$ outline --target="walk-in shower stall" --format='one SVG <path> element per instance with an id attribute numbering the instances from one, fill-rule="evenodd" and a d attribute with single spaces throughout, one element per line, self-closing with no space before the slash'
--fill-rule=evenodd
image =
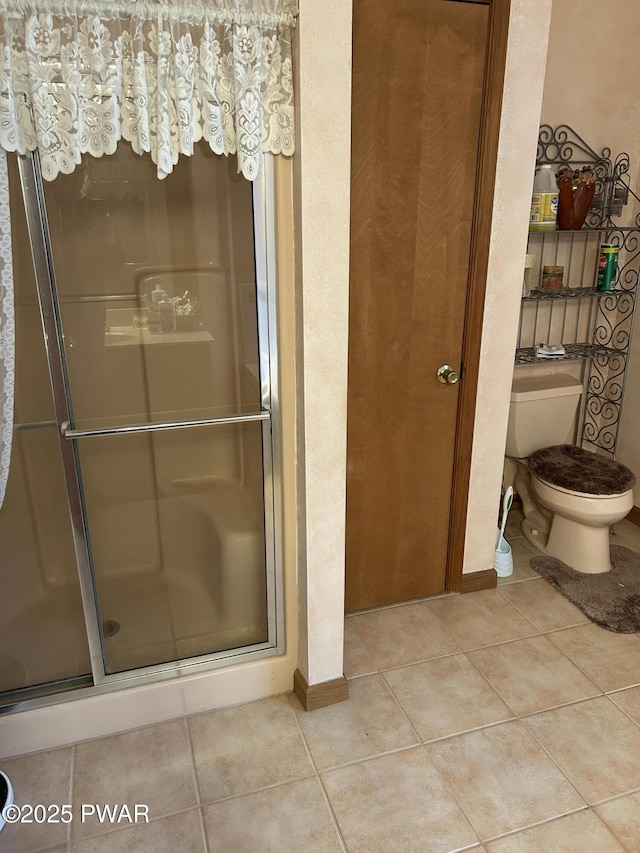
<path id="1" fill-rule="evenodd" d="M 169 177 L 159 182 L 153 162 L 122 143 L 112 156 L 86 157 L 74 171 L 43 182 L 38 154 L 8 155 L 15 292 L 15 398 L 12 453 L 6 496 L 0 514 L 0 704 L 11 708 L 68 690 L 102 690 L 245 659 L 278 653 L 283 646 L 279 541 L 279 479 L 276 309 L 274 283 L 272 172 L 268 156 L 254 184 L 238 175 L 235 158 L 216 155 L 202 142 L 191 157 L 182 157 Z"/>

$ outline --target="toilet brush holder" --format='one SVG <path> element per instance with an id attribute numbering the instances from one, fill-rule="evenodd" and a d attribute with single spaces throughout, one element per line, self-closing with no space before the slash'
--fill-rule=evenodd
<path id="1" fill-rule="evenodd" d="M 498 528 L 496 534 L 496 543 L 494 553 L 494 562 L 493 566 L 499 578 L 500 577 L 509 577 L 513 572 L 513 556 L 511 547 L 507 541 L 502 537 Z"/>

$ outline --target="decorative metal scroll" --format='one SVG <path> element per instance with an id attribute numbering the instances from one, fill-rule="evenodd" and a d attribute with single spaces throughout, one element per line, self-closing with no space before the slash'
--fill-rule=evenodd
<path id="1" fill-rule="evenodd" d="M 636 303 L 640 257 L 640 236 L 638 232 L 617 229 L 603 233 L 603 241 L 620 246 L 618 271 L 614 289 L 603 298 L 598 300 L 592 340 L 595 345 L 606 347 L 616 353 L 607 357 L 599 356 L 591 360 L 586 389 L 582 434 L 583 440 L 614 457 L 624 395 L 627 359 L 632 337 Z"/>
<path id="2" fill-rule="evenodd" d="M 611 160 L 611 149 L 605 147 L 598 153 L 568 125 L 560 125 L 554 128 L 549 125 L 541 125 L 539 133 L 537 152 L 537 164 L 564 164 L 578 166 L 589 165 L 593 166 L 596 183 L 596 191 L 586 223 L 587 227 L 593 228 L 614 226 L 611 216 L 620 216 L 631 197 L 640 201 L 629 185 L 629 176 L 630 161 L 628 153 L 621 153 Z M 640 226 L 640 211 L 635 220 L 635 225 Z"/>
<path id="3" fill-rule="evenodd" d="M 614 458 L 625 389 L 625 380 L 629 349 L 632 340 L 640 267 L 640 199 L 629 185 L 630 159 L 625 152 L 612 159 L 609 147 L 597 152 L 568 125 L 561 125 L 555 128 L 544 124 L 540 129 L 536 163 L 567 164 L 576 167 L 589 164 L 593 167 L 596 180 L 596 194 L 583 231 L 600 234 L 594 240 L 619 246 L 617 275 L 611 293 L 590 293 L 594 305 L 592 330 L 588 341 L 565 344 L 566 359 L 585 358 L 589 364 L 582 417 L 581 443 Z M 620 216 L 629 201 L 635 201 L 637 211 L 631 227 L 622 227 L 613 222 L 612 216 Z M 533 350 L 519 349 L 515 363 L 539 363 Z M 576 288 L 576 298 L 589 298 L 588 289 Z M 532 293 L 529 300 L 546 298 Z"/>

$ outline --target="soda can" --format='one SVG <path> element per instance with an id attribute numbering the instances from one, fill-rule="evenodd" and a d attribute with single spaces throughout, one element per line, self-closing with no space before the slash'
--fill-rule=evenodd
<path id="1" fill-rule="evenodd" d="M 597 279 L 597 291 L 612 291 L 616 276 L 619 247 L 612 244 L 602 244 L 600 250 Z"/>

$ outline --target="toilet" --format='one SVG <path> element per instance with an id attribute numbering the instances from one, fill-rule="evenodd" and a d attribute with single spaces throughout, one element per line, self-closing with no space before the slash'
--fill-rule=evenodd
<path id="1" fill-rule="evenodd" d="M 549 375 L 514 379 L 512 388 L 506 450 L 507 459 L 506 472 L 515 470 L 513 484 L 522 501 L 524 517 L 521 528 L 526 539 L 543 553 L 557 558 L 573 568 L 584 573 L 610 572 L 609 527 L 627 515 L 633 506 L 634 474 L 628 467 L 572 444 L 583 385 L 574 377 L 564 374 Z"/>

